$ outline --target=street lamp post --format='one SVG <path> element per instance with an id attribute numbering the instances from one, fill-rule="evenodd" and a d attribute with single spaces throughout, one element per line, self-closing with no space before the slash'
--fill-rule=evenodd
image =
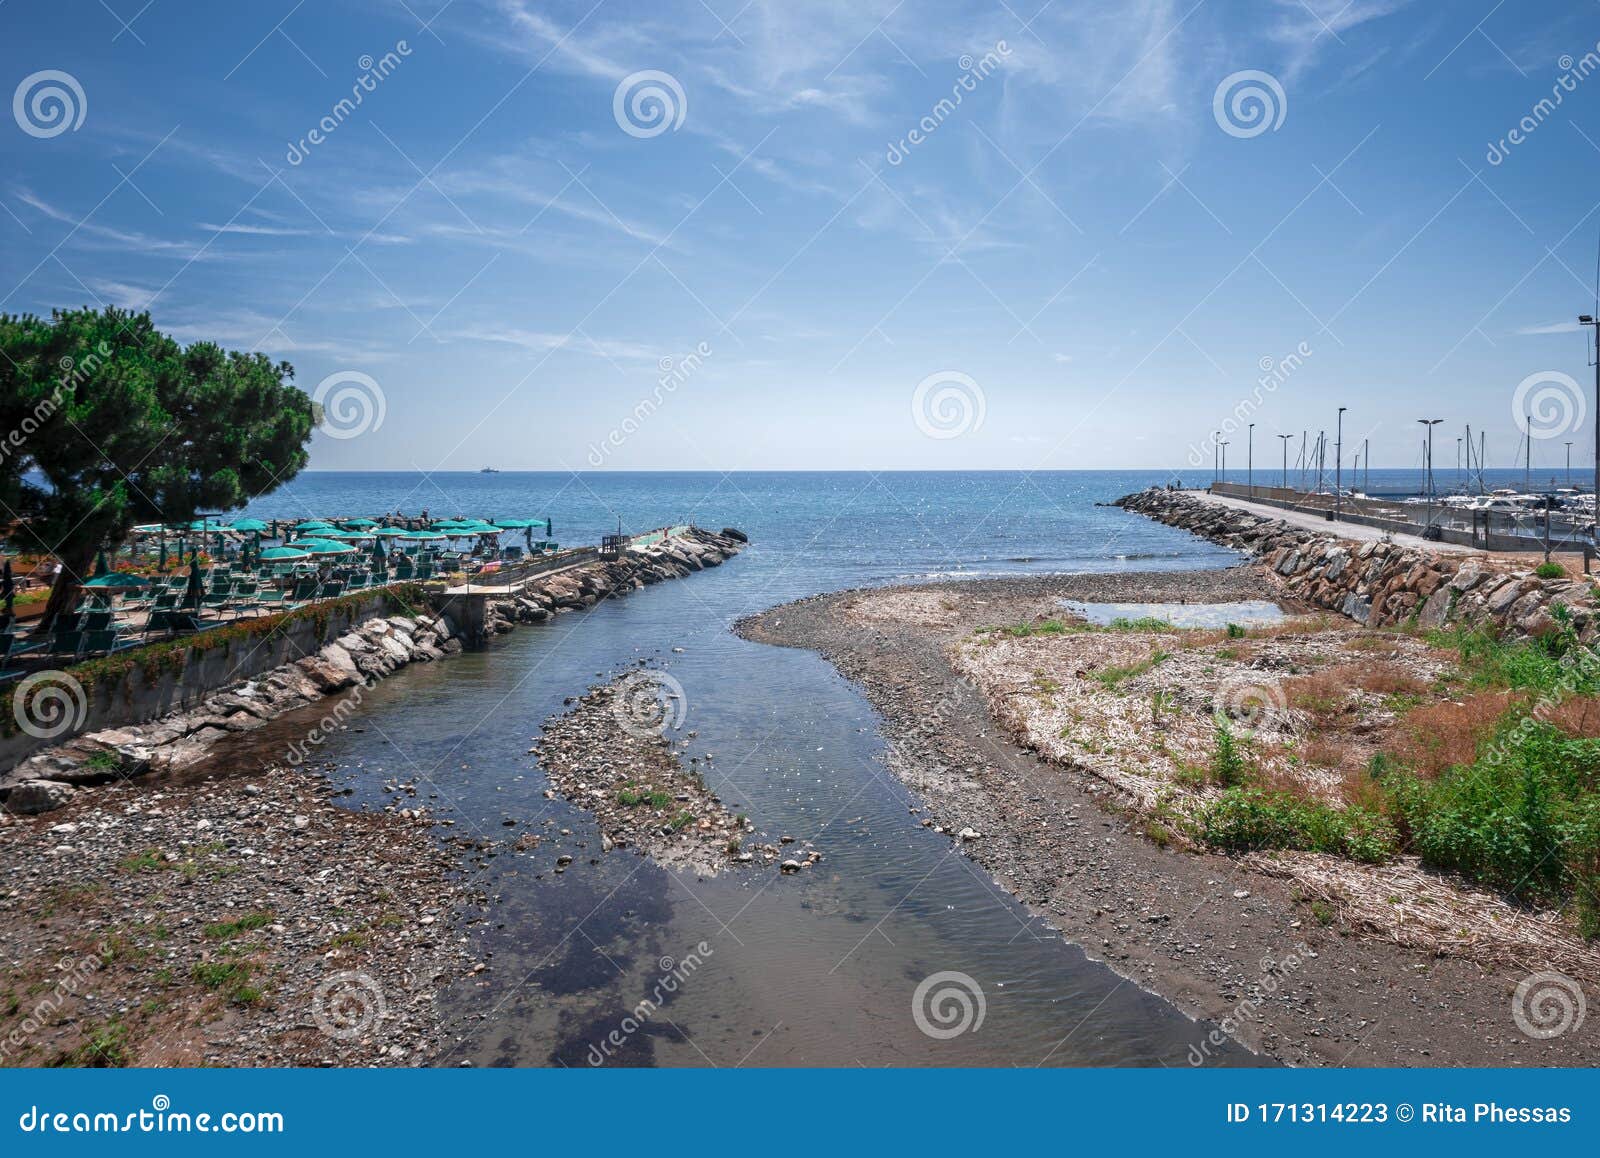
<path id="1" fill-rule="evenodd" d="M 1433 499 L 1435 492 L 1433 477 L 1433 461 L 1432 457 L 1433 427 L 1443 421 L 1442 419 L 1432 419 L 1423 418 L 1416 420 L 1425 426 L 1427 438 L 1425 461 L 1425 486 L 1427 498 L 1426 518 L 1424 538 L 1430 538 L 1433 529 L 1432 516 Z"/>
<path id="2" fill-rule="evenodd" d="M 1220 467 L 1221 457 L 1221 430 L 1214 432 L 1213 436 L 1214 450 L 1214 460 L 1213 485 L 1221 481 Z"/>
<path id="3" fill-rule="evenodd" d="M 1572 484 L 1571 471 L 1571 449 L 1573 444 L 1570 440 L 1565 443 L 1566 451 L 1566 485 L 1569 490 Z"/>
<path id="4" fill-rule="evenodd" d="M 1348 407 L 1339 407 L 1337 413 L 1336 440 L 1336 474 L 1335 497 L 1335 520 L 1338 521 L 1342 515 L 1342 416 Z"/>
<path id="5" fill-rule="evenodd" d="M 1283 453 L 1282 486 L 1287 491 L 1287 446 L 1293 435 L 1278 434 L 1282 444 Z"/>
<path id="6" fill-rule="evenodd" d="M 1247 486 L 1249 497 L 1253 500 L 1254 496 L 1253 487 L 1253 435 L 1254 423 L 1249 423 L 1247 429 Z"/>
<path id="7" fill-rule="evenodd" d="M 1229 440 L 1222 440 L 1219 444 L 1221 455 L 1221 480 L 1225 485 L 1226 481 L 1226 448 L 1229 444 Z"/>

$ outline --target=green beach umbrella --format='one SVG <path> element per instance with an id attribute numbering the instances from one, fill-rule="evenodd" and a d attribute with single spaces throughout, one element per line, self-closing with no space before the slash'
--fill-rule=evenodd
<path id="1" fill-rule="evenodd" d="M 135 587 L 144 585 L 149 581 L 144 577 L 130 572 L 113 572 L 110 571 L 96 575 L 84 583 L 84 587 L 96 588 Z"/>
<path id="2" fill-rule="evenodd" d="M 406 539 L 421 541 L 435 541 L 447 539 L 449 535 L 433 531 L 408 531 L 399 536 Z"/>
<path id="3" fill-rule="evenodd" d="M 341 525 L 348 529 L 357 529 L 370 528 L 378 525 L 375 520 L 363 518 L 341 520 Z"/>
<path id="4" fill-rule="evenodd" d="M 332 524 L 321 520 L 309 520 L 295 525 L 293 529 L 297 532 L 319 532 L 334 529 Z"/>
<path id="5" fill-rule="evenodd" d="M 289 546 L 316 555 L 331 555 L 356 553 L 356 548 L 333 540 L 322 538 L 310 538 L 291 542 Z"/>
<path id="6" fill-rule="evenodd" d="M 260 551 L 259 559 L 263 561 L 285 561 L 306 559 L 310 557 L 308 552 L 291 546 L 276 546 Z"/>
<path id="7" fill-rule="evenodd" d="M 230 529 L 241 533 L 252 532 L 261 532 L 269 529 L 269 524 L 259 519 L 248 518 L 235 521 Z"/>
<path id="8" fill-rule="evenodd" d="M 513 518 L 511 519 L 500 519 L 488 520 L 493 525 L 502 529 L 525 529 L 543 525 L 543 520 L 518 519 Z"/>
<path id="9" fill-rule="evenodd" d="M 379 526 L 371 533 L 375 536 L 380 538 L 389 537 L 402 537 L 413 533 L 406 528 L 391 526 Z"/>

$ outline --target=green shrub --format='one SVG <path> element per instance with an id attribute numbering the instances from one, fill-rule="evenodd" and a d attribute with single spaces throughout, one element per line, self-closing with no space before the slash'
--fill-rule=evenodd
<path id="1" fill-rule="evenodd" d="M 1368 863 L 1380 863 L 1393 857 L 1399 849 L 1399 835 L 1386 817 L 1359 807 L 1336 808 L 1320 801 L 1300 798 L 1287 793 L 1242 786 L 1231 788 L 1200 812 L 1198 835 L 1208 844 L 1227 851 L 1246 852 L 1270 849 L 1287 849 L 1331 853 Z"/>
<path id="2" fill-rule="evenodd" d="M 1521 900 L 1560 900 L 1569 895 L 1583 916 L 1600 926 L 1600 792 L 1600 739 L 1571 739 L 1555 728 L 1523 714 L 1508 717 L 1472 764 L 1449 769 L 1431 784 L 1405 775 L 1393 782 L 1393 799 L 1416 852 L 1431 866 L 1457 872 Z"/>
<path id="3" fill-rule="evenodd" d="M 1227 723 L 1219 721 L 1215 726 L 1211 771 L 1213 778 L 1226 787 L 1235 787 L 1243 782 L 1247 769 L 1245 760 L 1238 741 Z"/>
<path id="4" fill-rule="evenodd" d="M 1546 561 L 1536 567 L 1534 573 L 1536 577 L 1543 579 L 1559 579 L 1564 577 L 1566 573 L 1564 567 L 1552 561 Z"/>

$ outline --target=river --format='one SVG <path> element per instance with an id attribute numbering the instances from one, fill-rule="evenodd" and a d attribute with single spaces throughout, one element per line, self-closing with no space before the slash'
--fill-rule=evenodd
<path id="1" fill-rule="evenodd" d="M 738 616 L 817 591 L 941 575 L 1227 565 L 1235 556 L 1163 526 L 1096 505 L 1161 477 L 1132 471 L 1046 474 L 452 475 L 310 473 L 250 508 L 256 516 L 356 515 L 428 506 L 432 514 L 552 517 L 563 543 L 682 521 L 747 530 L 752 546 L 725 566 L 515 632 L 439 664 L 410 666 L 367 693 L 362 710 L 317 755 L 357 809 L 389 803 L 386 781 L 414 782 L 418 801 L 454 823 L 441 837 L 493 842 L 493 855 L 463 848 L 464 871 L 490 904 L 460 930 L 491 968 L 445 992 L 444 1010 L 460 1040 L 441 1065 L 1180 1065 L 1209 1029 L 1095 961 L 1023 909 L 945 836 L 921 827 L 912 796 L 886 771 L 876 715 L 860 694 L 817 655 L 741 641 L 728 628 Z M 685 689 L 680 736 L 726 803 L 771 837 L 810 839 L 826 859 L 796 877 L 753 868 L 704 879 L 665 871 L 627 849 L 603 854 L 590 814 L 555 798 L 529 749 L 542 721 L 583 689 L 642 660 L 661 664 Z M 262 756 L 306 726 L 289 716 L 251 738 Z M 1244 1049 L 1228 1048 L 1212 1064 L 1260 1064 Z M 542 836 L 537 849 L 517 853 L 511 843 L 528 831 Z"/>

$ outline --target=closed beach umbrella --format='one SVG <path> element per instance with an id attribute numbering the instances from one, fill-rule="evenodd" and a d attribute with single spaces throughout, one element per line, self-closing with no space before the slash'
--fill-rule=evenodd
<path id="1" fill-rule="evenodd" d="M 380 572 L 387 571 L 387 555 L 380 541 L 374 537 L 370 551 L 370 558 L 373 569 Z"/>
<path id="2" fill-rule="evenodd" d="M 167 565 L 167 546 L 164 534 L 159 541 L 158 554 L 158 569 L 164 571 Z"/>
<path id="3" fill-rule="evenodd" d="M 197 561 L 191 567 L 185 593 L 180 605 L 184 610 L 200 610 L 205 591 L 204 585 Z"/>
<path id="4" fill-rule="evenodd" d="M 6 559 L 0 569 L 0 597 L 3 601 L 5 619 L 8 624 L 12 618 L 15 592 L 15 586 L 10 559 Z"/>
<path id="5" fill-rule="evenodd" d="M 110 570 L 104 546 L 98 550 L 93 576 L 98 577 L 107 575 Z"/>

